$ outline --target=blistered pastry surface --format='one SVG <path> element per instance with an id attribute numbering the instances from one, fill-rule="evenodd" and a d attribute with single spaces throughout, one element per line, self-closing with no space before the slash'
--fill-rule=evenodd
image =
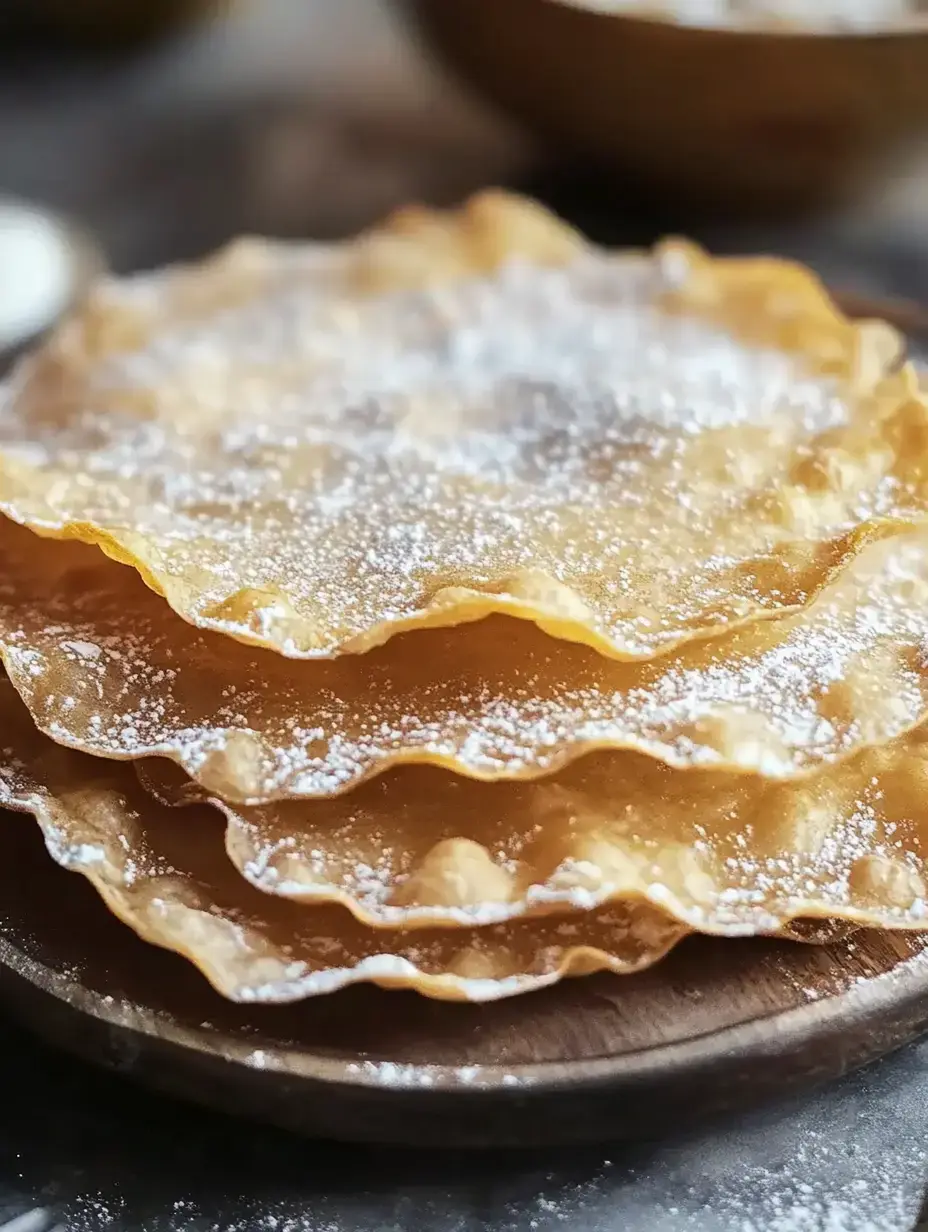
<path id="1" fill-rule="evenodd" d="M 911 392 L 909 374 L 882 381 L 901 344 L 889 327 L 851 324 L 808 273 L 774 260 L 713 261 L 690 245 L 672 240 L 648 255 L 611 254 L 591 247 L 537 206 L 491 194 L 448 216 L 410 210 L 353 244 L 320 247 L 241 242 L 202 267 L 105 284 L 77 319 L 17 371 L 0 398 L 0 509 L 45 535 L 83 538 L 131 565 L 190 623 L 300 658 L 363 650 L 404 629 L 472 620 L 493 611 L 528 617 L 551 632 L 621 657 L 645 658 L 689 638 L 803 605 L 859 547 L 857 532 L 875 520 L 925 513 L 926 487 L 911 465 L 912 444 L 926 433 L 926 412 Z"/>
<path id="2" fill-rule="evenodd" d="M 221 818 L 212 810 L 171 810 L 158 805 L 140 789 L 131 767 L 100 761 L 57 747 L 37 732 L 11 688 L 0 683 L 0 805 L 33 814 L 41 825 L 50 855 L 64 867 L 88 877 L 111 911 L 146 940 L 190 959 L 222 995 L 238 1001 L 285 1002 L 330 992 L 354 983 L 371 982 L 440 998 L 481 1001 L 516 994 L 553 983 L 564 976 L 604 969 L 620 972 L 638 970 L 660 958 L 686 931 L 662 913 L 648 908 L 610 908 L 577 919 L 566 917 L 522 921 L 484 929 L 384 933 L 367 928 L 338 906 L 311 908 L 258 893 L 237 874 L 223 851 Z"/>
<path id="3" fill-rule="evenodd" d="M 523 783 L 479 783 L 429 768 L 405 767 L 332 801 L 287 802 L 251 807 L 216 802 L 228 818 L 227 849 L 234 864 L 257 889 L 302 902 L 339 902 L 368 924 L 384 927 L 466 926 L 572 909 L 587 911 L 611 902 L 643 902 L 665 909 L 693 930 L 731 936 L 782 931 L 798 920 L 837 920 L 877 927 L 928 928 L 926 789 L 928 785 L 928 728 L 922 727 L 884 746 L 864 750 L 844 763 L 786 783 L 749 775 L 669 768 L 642 753 L 597 753 L 546 779 Z"/>
<path id="4" fill-rule="evenodd" d="M 546 774 L 581 754 L 600 748 L 632 747 L 677 765 L 727 766 L 775 777 L 792 777 L 892 738 L 919 723 L 928 707 L 928 528 L 895 533 L 870 544 L 804 612 L 780 620 L 757 622 L 724 638 L 697 642 L 645 663 L 619 662 L 586 647 L 552 640 L 528 623 L 497 617 L 456 629 L 415 631 L 364 655 L 304 664 L 189 627 L 135 575 L 86 545 L 41 539 L 0 519 L 0 649 L 11 679 L 41 728 L 61 743 L 107 758 L 170 758 L 207 789 L 232 801 L 333 795 L 401 762 L 430 762 L 476 778 L 523 778 Z"/>

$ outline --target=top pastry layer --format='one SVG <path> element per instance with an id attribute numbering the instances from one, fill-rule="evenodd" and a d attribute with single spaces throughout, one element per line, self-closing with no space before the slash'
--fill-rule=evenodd
<path id="1" fill-rule="evenodd" d="M 505 613 L 534 620 L 547 631 L 621 658 L 649 658 L 691 639 L 802 607 L 853 554 L 874 520 L 921 518 L 928 504 L 919 458 L 928 416 L 908 368 L 887 377 L 901 344 L 890 327 L 846 320 L 809 272 L 775 260 L 714 260 L 684 242 L 667 241 L 650 254 L 613 254 L 593 247 L 534 204 L 492 193 L 447 216 L 412 209 L 352 243 L 324 246 L 241 242 L 201 266 L 106 283 L 53 341 L 22 365 L 0 396 L 0 510 L 46 536 L 80 538 L 131 565 L 190 623 L 297 658 L 367 650 L 400 631 Z"/>

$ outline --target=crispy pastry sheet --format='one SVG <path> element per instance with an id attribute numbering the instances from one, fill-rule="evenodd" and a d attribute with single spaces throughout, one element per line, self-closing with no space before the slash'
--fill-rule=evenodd
<path id="1" fill-rule="evenodd" d="M 649 255 L 599 251 L 533 203 L 489 193 L 450 215 L 410 209 L 354 243 L 311 247 L 243 241 L 200 267 L 108 282 L 50 343 L 22 365 L 0 395 L 0 510 L 46 536 L 82 538 L 129 564 L 189 623 L 298 658 L 362 651 L 403 630 L 507 613 L 620 658 L 646 658 L 695 637 L 801 607 L 855 554 L 874 521 L 922 517 L 928 503 L 918 452 L 928 430 L 928 413 L 908 368 L 885 378 L 902 345 L 888 325 L 850 323 L 808 271 L 776 260 L 713 260 L 688 243 L 669 240 Z"/>
<path id="2" fill-rule="evenodd" d="M 0 518 L 0 650 L 11 678 L 41 728 L 59 742 L 105 758 L 170 758 L 209 791 L 234 802 L 335 795 L 398 763 L 429 762 L 481 779 L 538 777 L 598 748 L 631 747 L 678 766 L 726 766 L 780 778 L 804 774 L 918 725 L 928 704 L 928 528 L 896 533 L 871 543 L 805 611 L 778 621 L 757 622 L 734 634 L 635 665 L 608 659 L 588 648 L 552 640 L 527 622 L 497 617 L 456 629 L 412 632 L 365 656 L 344 656 L 332 662 L 300 663 L 188 627 L 130 571 L 85 545 L 44 540 Z M 171 771 L 167 761 L 150 767 L 152 778 Z"/>
<path id="3" fill-rule="evenodd" d="M 928 727 L 923 726 L 884 746 L 864 750 L 846 762 L 786 783 L 727 772 L 674 769 L 638 752 L 599 753 L 582 759 L 550 778 L 525 783 L 479 783 L 430 768 L 404 767 L 331 801 L 285 802 L 249 807 L 212 800 L 228 818 L 226 845 L 231 860 L 258 890 L 300 901 L 342 903 L 367 925 L 408 927 L 467 926 L 628 901 L 651 903 L 698 931 L 731 936 L 790 930 L 797 920 L 829 920 L 877 927 L 928 927 L 925 855 L 928 850 Z M 179 772 L 172 785 L 160 774 L 153 785 L 144 762 L 138 769 L 143 783 L 170 803 L 189 799 Z"/>
<path id="4" fill-rule="evenodd" d="M 330 992 L 354 983 L 369 982 L 392 988 L 411 988 L 435 998 L 482 1001 L 520 993 L 557 982 L 561 977 L 605 969 L 620 972 L 639 970 L 660 958 L 686 931 L 661 912 L 643 905 L 618 906 L 578 918 L 550 917 L 462 931 L 432 930 L 386 934 L 366 927 L 338 906 L 310 908 L 261 894 L 239 877 L 223 851 L 221 818 L 213 809 L 172 810 L 159 805 L 140 789 L 131 767 L 98 760 L 56 746 L 35 729 L 11 687 L 0 681 L 0 805 L 36 816 L 50 854 L 60 865 L 87 876 L 111 911 L 146 940 L 190 959 L 221 994 L 238 1001 L 285 1002 Z"/>

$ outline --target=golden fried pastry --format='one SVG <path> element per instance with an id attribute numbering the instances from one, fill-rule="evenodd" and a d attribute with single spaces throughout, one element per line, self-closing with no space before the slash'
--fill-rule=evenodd
<path id="1" fill-rule="evenodd" d="M 554 641 L 528 623 L 497 616 L 460 629 L 412 632 L 367 655 L 303 664 L 188 627 L 136 575 L 84 544 L 44 541 L 0 518 L 0 647 L 8 672 L 40 727 L 57 741 L 95 755 L 118 758 L 159 755 L 173 760 L 209 791 L 233 802 L 336 794 L 398 762 L 431 762 L 477 778 L 530 778 L 548 773 L 583 753 L 600 748 L 633 747 L 678 766 L 715 765 L 787 778 L 886 740 L 920 723 L 928 704 L 928 527 L 890 534 L 869 544 L 805 611 L 782 620 L 757 622 L 722 639 L 693 642 L 676 653 L 635 665 L 608 659 L 588 648 Z M 153 765 L 154 778 L 169 765 Z"/>
<path id="2" fill-rule="evenodd" d="M 643 905 L 608 909 L 584 917 L 581 929 L 574 919 L 550 917 L 461 932 L 445 930 L 387 934 L 366 928 L 338 906 L 312 909 L 260 894 L 239 877 L 223 853 L 221 818 L 212 810 L 171 810 L 159 805 L 142 791 L 130 766 L 95 759 L 58 747 L 37 732 L 11 687 L 0 681 L 0 703 L 5 743 L 0 755 L 0 805 L 36 815 L 50 854 L 60 865 L 88 877 L 110 910 L 144 939 L 191 959 L 221 994 L 238 1001 L 285 1002 L 333 991 L 358 981 L 414 990 L 436 998 L 481 1001 L 516 994 L 553 983 L 563 977 L 604 969 L 620 972 L 639 970 L 660 958 L 687 930 L 660 912 Z"/>
<path id="3" fill-rule="evenodd" d="M 798 920 L 837 920 L 876 927 L 928 928 L 928 804 L 928 727 L 924 727 L 805 778 L 782 783 L 728 772 L 673 769 L 643 754 L 627 752 L 591 754 L 551 777 L 526 783 L 479 783 L 430 768 L 403 767 L 334 800 L 237 806 L 213 799 L 229 820 L 225 846 L 234 864 L 259 890 L 304 902 L 338 902 L 367 924 L 394 927 L 470 926 L 568 910 L 590 911 L 609 903 L 646 902 L 665 910 L 694 931 L 732 936 L 786 931 Z M 179 777 L 172 793 L 162 777 L 157 789 L 183 801 Z M 143 784 L 151 786 L 144 763 L 138 768 Z"/>
<path id="4" fill-rule="evenodd" d="M 876 523 L 925 515 L 928 487 L 912 452 L 928 431 L 928 412 L 908 367 L 887 378 L 902 343 L 888 325 L 851 323 L 807 271 L 777 260 L 712 260 L 688 243 L 670 241 L 648 255 L 599 251 L 532 203 L 489 193 L 449 216 L 411 209 L 354 243 L 321 247 L 242 242 L 201 267 L 108 282 L 61 333 L 20 367 L 0 397 L 0 510 L 46 536 L 82 539 L 136 568 L 186 621 L 297 658 L 365 650 L 404 630 L 508 613 L 619 658 L 646 658 L 694 638 L 802 607 L 853 556 Z"/>

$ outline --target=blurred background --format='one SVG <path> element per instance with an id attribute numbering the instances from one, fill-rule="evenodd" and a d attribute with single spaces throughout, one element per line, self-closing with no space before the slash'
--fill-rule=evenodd
<path id="1" fill-rule="evenodd" d="M 207 0 L 5 0 L 0 21 L 0 350 L 34 328 L 101 264 L 124 271 L 198 255 L 242 231 L 301 237 L 345 236 L 410 198 L 446 205 L 489 182 L 532 190 L 605 242 L 641 244 L 666 231 L 689 232 L 720 250 L 772 249 L 805 258 L 842 289 L 928 299 L 928 11 L 921 0 L 671 0 L 645 7 L 628 0 Z"/>

